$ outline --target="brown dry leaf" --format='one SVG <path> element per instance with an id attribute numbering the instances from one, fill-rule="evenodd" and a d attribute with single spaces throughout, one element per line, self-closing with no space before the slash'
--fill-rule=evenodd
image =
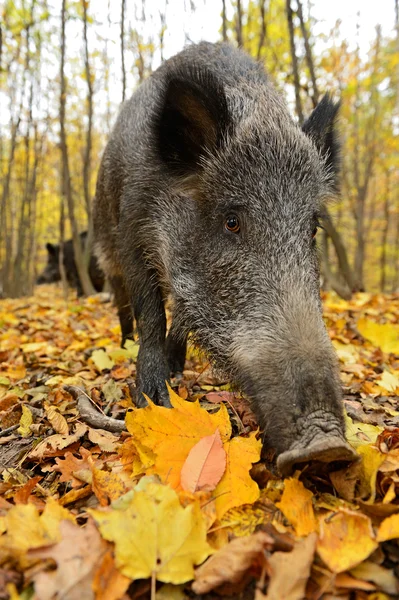
<path id="1" fill-rule="evenodd" d="M 64 600 L 95 600 L 92 585 L 93 576 L 99 564 L 107 549 L 107 544 L 101 537 L 93 522 L 89 521 L 86 527 L 82 528 L 68 521 L 63 521 L 60 526 L 61 539 L 57 544 L 33 550 L 29 554 L 30 559 L 53 559 L 57 564 L 57 570 L 43 571 L 33 575 L 35 586 L 36 597 L 41 600 L 54 600 L 58 598 Z"/>
<path id="2" fill-rule="evenodd" d="M 92 464 L 88 458 L 91 457 L 91 453 L 82 446 L 79 451 L 83 459 L 80 459 L 70 452 L 66 452 L 64 458 L 55 458 L 55 462 L 56 464 L 48 469 L 50 471 L 56 471 L 61 473 L 60 482 L 67 482 L 71 483 L 73 489 L 81 487 L 87 482 L 87 478 L 82 479 L 78 476 L 85 471 L 91 475 L 91 468 Z M 97 461 L 95 466 L 98 466 Z"/>
<path id="3" fill-rule="evenodd" d="M 117 570 L 112 552 L 109 549 L 104 555 L 98 568 L 94 576 L 92 585 L 96 600 L 120 600 L 130 585 L 131 579 L 123 575 Z"/>
<path id="4" fill-rule="evenodd" d="M 317 530 L 317 522 L 314 514 L 312 501 L 313 495 L 310 491 L 305 488 L 301 481 L 295 478 L 285 479 L 285 485 L 283 494 L 280 502 L 275 505 L 279 508 L 287 519 L 294 527 L 295 531 L 298 536 L 305 536 Z"/>
<path id="5" fill-rule="evenodd" d="M 119 437 L 108 431 L 100 429 L 94 429 L 89 427 L 88 432 L 88 437 L 91 442 L 98 445 L 103 452 L 116 452 L 120 446 Z"/>
<path id="6" fill-rule="evenodd" d="M 317 541 L 317 533 L 311 533 L 308 537 L 295 543 L 293 550 L 290 552 L 275 552 L 269 559 L 269 563 L 270 579 L 266 596 L 264 596 L 265 600 L 302 600 L 305 596 L 305 590 L 307 582 L 309 578 Z"/>
<path id="7" fill-rule="evenodd" d="M 54 406 L 50 405 L 45 405 L 46 414 L 47 418 L 51 425 L 54 430 L 59 434 L 65 436 L 69 435 L 69 428 L 66 420 L 64 416 L 60 414 L 60 413 Z"/>
<path id="8" fill-rule="evenodd" d="M 51 452 L 57 449 L 64 449 L 82 438 L 88 430 L 88 426 L 82 423 L 76 423 L 75 433 L 68 435 L 56 434 L 48 437 L 38 444 L 29 454 L 29 458 L 39 460 L 45 457 L 47 453 Z"/>
<path id="9" fill-rule="evenodd" d="M 391 595 L 397 595 L 399 591 L 399 582 L 393 571 L 385 568 L 371 561 L 365 561 L 351 570 L 351 574 L 362 580 L 370 581 L 377 584 L 378 588 Z"/>
<path id="10" fill-rule="evenodd" d="M 239 583 L 249 568 L 259 560 L 263 563 L 265 550 L 271 550 L 274 546 L 274 539 L 262 530 L 250 536 L 241 538 L 234 540 L 219 550 L 195 571 L 195 580 L 192 585 L 193 591 L 197 594 L 204 594 L 216 588 L 225 583 Z"/>
<path id="11" fill-rule="evenodd" d="M 372 528 L 370 519 L 367 516 L 342 508 L 336 512 L 319 520 L 320 530 L 320 534 L 317 549 L 319 555 L 330 570 L 335 573 L 339 573 L 351 569 L 367 558 L 378 546 Z"/>
<path id="12" fill-rule="evenodd" d="M 192 492 L 201 491 L 213 491 L 222 477 L 226 467 L 226 453 L 224 449 L 219 430 L 218 428 L 214 434 L 203 438 L 191 449 L 181 471 L 181 485 L 184 490 Z"/>

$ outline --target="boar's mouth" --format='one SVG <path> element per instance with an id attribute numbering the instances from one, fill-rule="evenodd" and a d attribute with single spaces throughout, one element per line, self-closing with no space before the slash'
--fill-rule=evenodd
<path id="1" fill-rule="evenodd" d="M 295 465 L 300 465 L 304 463 L 316 461 L 326 463 L 337 462 L 353 462 L 359 458 L 357 454 L 354 450 L 343 438 L 334 435 L 325 437 L 314 442 L 306 446 L 299 446 L 286 451 L 279 455 L 277 459 L 277 467 L 283 476 L 288 476 L 294 471 Z"/>

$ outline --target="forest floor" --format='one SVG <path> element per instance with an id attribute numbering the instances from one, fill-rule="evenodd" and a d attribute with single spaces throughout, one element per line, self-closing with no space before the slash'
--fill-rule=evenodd
<path id="1" fill-rule="evenodd" d="M 183 380 L 172 382 L 170 410 L 150 404 L 146 409 L 135 409 L 132 397 L 138 344 L 120 350 L 116 309 L 102 297 L 64 300 L 60 288 L 44 285 L 30 298 L 0 301 L 0 599 L 83 600 L 218 598 L 222 594 L 235 598 L 265 600 L 334 599 L 383 600 L 399 594 L 399 296 L 359 294 L 347 303 L 331 295 L 324 295 L 325 322 L 340 359 L 349 442 L 359 454 L 359 461 L 350 465 L 309 465 L 283 481 L 271 463 L 260 461 L 261 442 L 256 422 L 244 398 L 213 373 L 207 361 L 190 348 Z"/>

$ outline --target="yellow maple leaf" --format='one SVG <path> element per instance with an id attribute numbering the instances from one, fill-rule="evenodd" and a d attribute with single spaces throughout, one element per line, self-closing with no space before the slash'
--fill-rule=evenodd
<path id="1" fill-rule="evenodd" d="M 206 525 L 197 501 L 183 508 L 175 491 L 168 486 L 153 483 L 149 483 L 143 491 L 136 491 L 128 505 L 119 510 L 112 508 L 102 510 L 96 509 L 88 510 L 99 525 L 100 532 L 105 539 L 115 543 L 115 563 L 120 572 L 131 579 L 137 579 L 153 577 L 165 583 L 181 584 L 194 577 L 194 566 L 201 563 L 211 554 L 212 550 L 206 540 Z"/>
<path id="2" fill-rule="evenodd" d="M 381 348 L 382 352 L 399 354 L 399 325 L 389 324 L 391 323 L 380 324 L 365 318 L 360 318 L 357 324 L 357 328 L 361 335 L 371 342 L 375 346 Z"/>
<path id="3" fill-rule="evenodd" d="M 261 449 L 261 440 L 256 439 L 257 432 L 252 432 L 248 438 L 240 437 L 236 437 L 223 445 L 226 455 L 226 467 L 225 472 L 220 482 L 214 492 L 217 517 L 219 519 L 230 509 L 241 505 L 255 502 L 259 497 L 259 488 L 257 484 L 251 477 L 249 472 L 253 463 L 259 461 Z"/>
<path id="4" fill-rule="evenodd" d="M 158 474 L 162 481 L 166 482 L 176 489 L 180 487 L 180 481 L 181 469 L 192 447 L 200 441 L 203 437 L 214 434 L 218 427 L 223 442 L 229 441 L 231 433 L 231 426 L 227 410 L 224 405 L 220 406 L 218 412 L 211 414 L 201 407 L 198 401 L 194 402 L 185 401 L 170 389 L 169 390 L 171 401 L 173 408 L 171 409 L 155 405 L 150 399 L 147 407 L 129 411 L 126 416 L 126 425 L 134 440 L 139 454 L 143 453 L 149 461 L 154 453 L 154 465 L 147 470 L 147 474 Z M 143 452 L 143 447 L 148 451 Z"/>
<path id="5" fill-rule="evenodd" d="M 280 502 L 276 504 L 290 523 L 294 526 L 295 531 L 298 536 L 305 536 L 317 530 L 317 522 L 315 518 L 312 501 L 313 495 L 310 491 L 305 488 L 302 482 L 295 478 L 285 479 L 285 485 L 283 494 Z"/>
<path id="6" fill-rule="evenodd" d="M 399 514 L 395 514 L 383 520 L 378 530 L 377 537 L 377 541 L 381 542 L 393 539 L 399 539 Z"/>
<path id="7" fill-rule="evenodd" d="M 378 546 L 372 528 L 370 519 L 365 515 L 343 508 L 341 508 L 334 514 L 327 516 L 320 520 L 320 533 L 317 548 L 318 554 L 330 570 L 334 573 L 340 573 L 352 568 L 359 564 L 369 556 Z"/>
<path id="8" fill-rule="evenodd" d="M 375 381 L 377 385 L 387 392 L 393 393 L 399 386 L 399 379 L 397 375 L 392 373 L 388 370 L 384 370 L 379 381 Z"/>
<path id="9" fill-rule="evenodd" d="M 38 509 L 32 504 L 21 504 L 14 506 L 9 510 L 4 519 L 4 526 L 6 533 L 0 537 L 0 549 L 5 550 L 8 555 L 19 560 L 23 559 L 24 555 L 28 550 L 51 544 L 60 540 L 59 526 L 61 521 L 65 519 L 74 521 L 73 515 L 66 509 L 59 505 L 56 501 L 49 498 L 42 514 L 40 516 Z"/>

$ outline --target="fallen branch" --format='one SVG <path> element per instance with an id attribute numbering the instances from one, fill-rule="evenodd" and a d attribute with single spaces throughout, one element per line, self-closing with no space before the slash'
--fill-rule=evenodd
<path id="1" fill-rule="evenodd" d="M 63 387 L 67 392 L 71 394 L 76 401 L 78 410 L 83 421 L 94 428 L 103 429 L 112 432 L 119 433 L 127 429 L 123 421 L 109 417 L 99 412 L 93 405 L 91 400 L 84 390 L 76 386 L 64 385 Z"/>

